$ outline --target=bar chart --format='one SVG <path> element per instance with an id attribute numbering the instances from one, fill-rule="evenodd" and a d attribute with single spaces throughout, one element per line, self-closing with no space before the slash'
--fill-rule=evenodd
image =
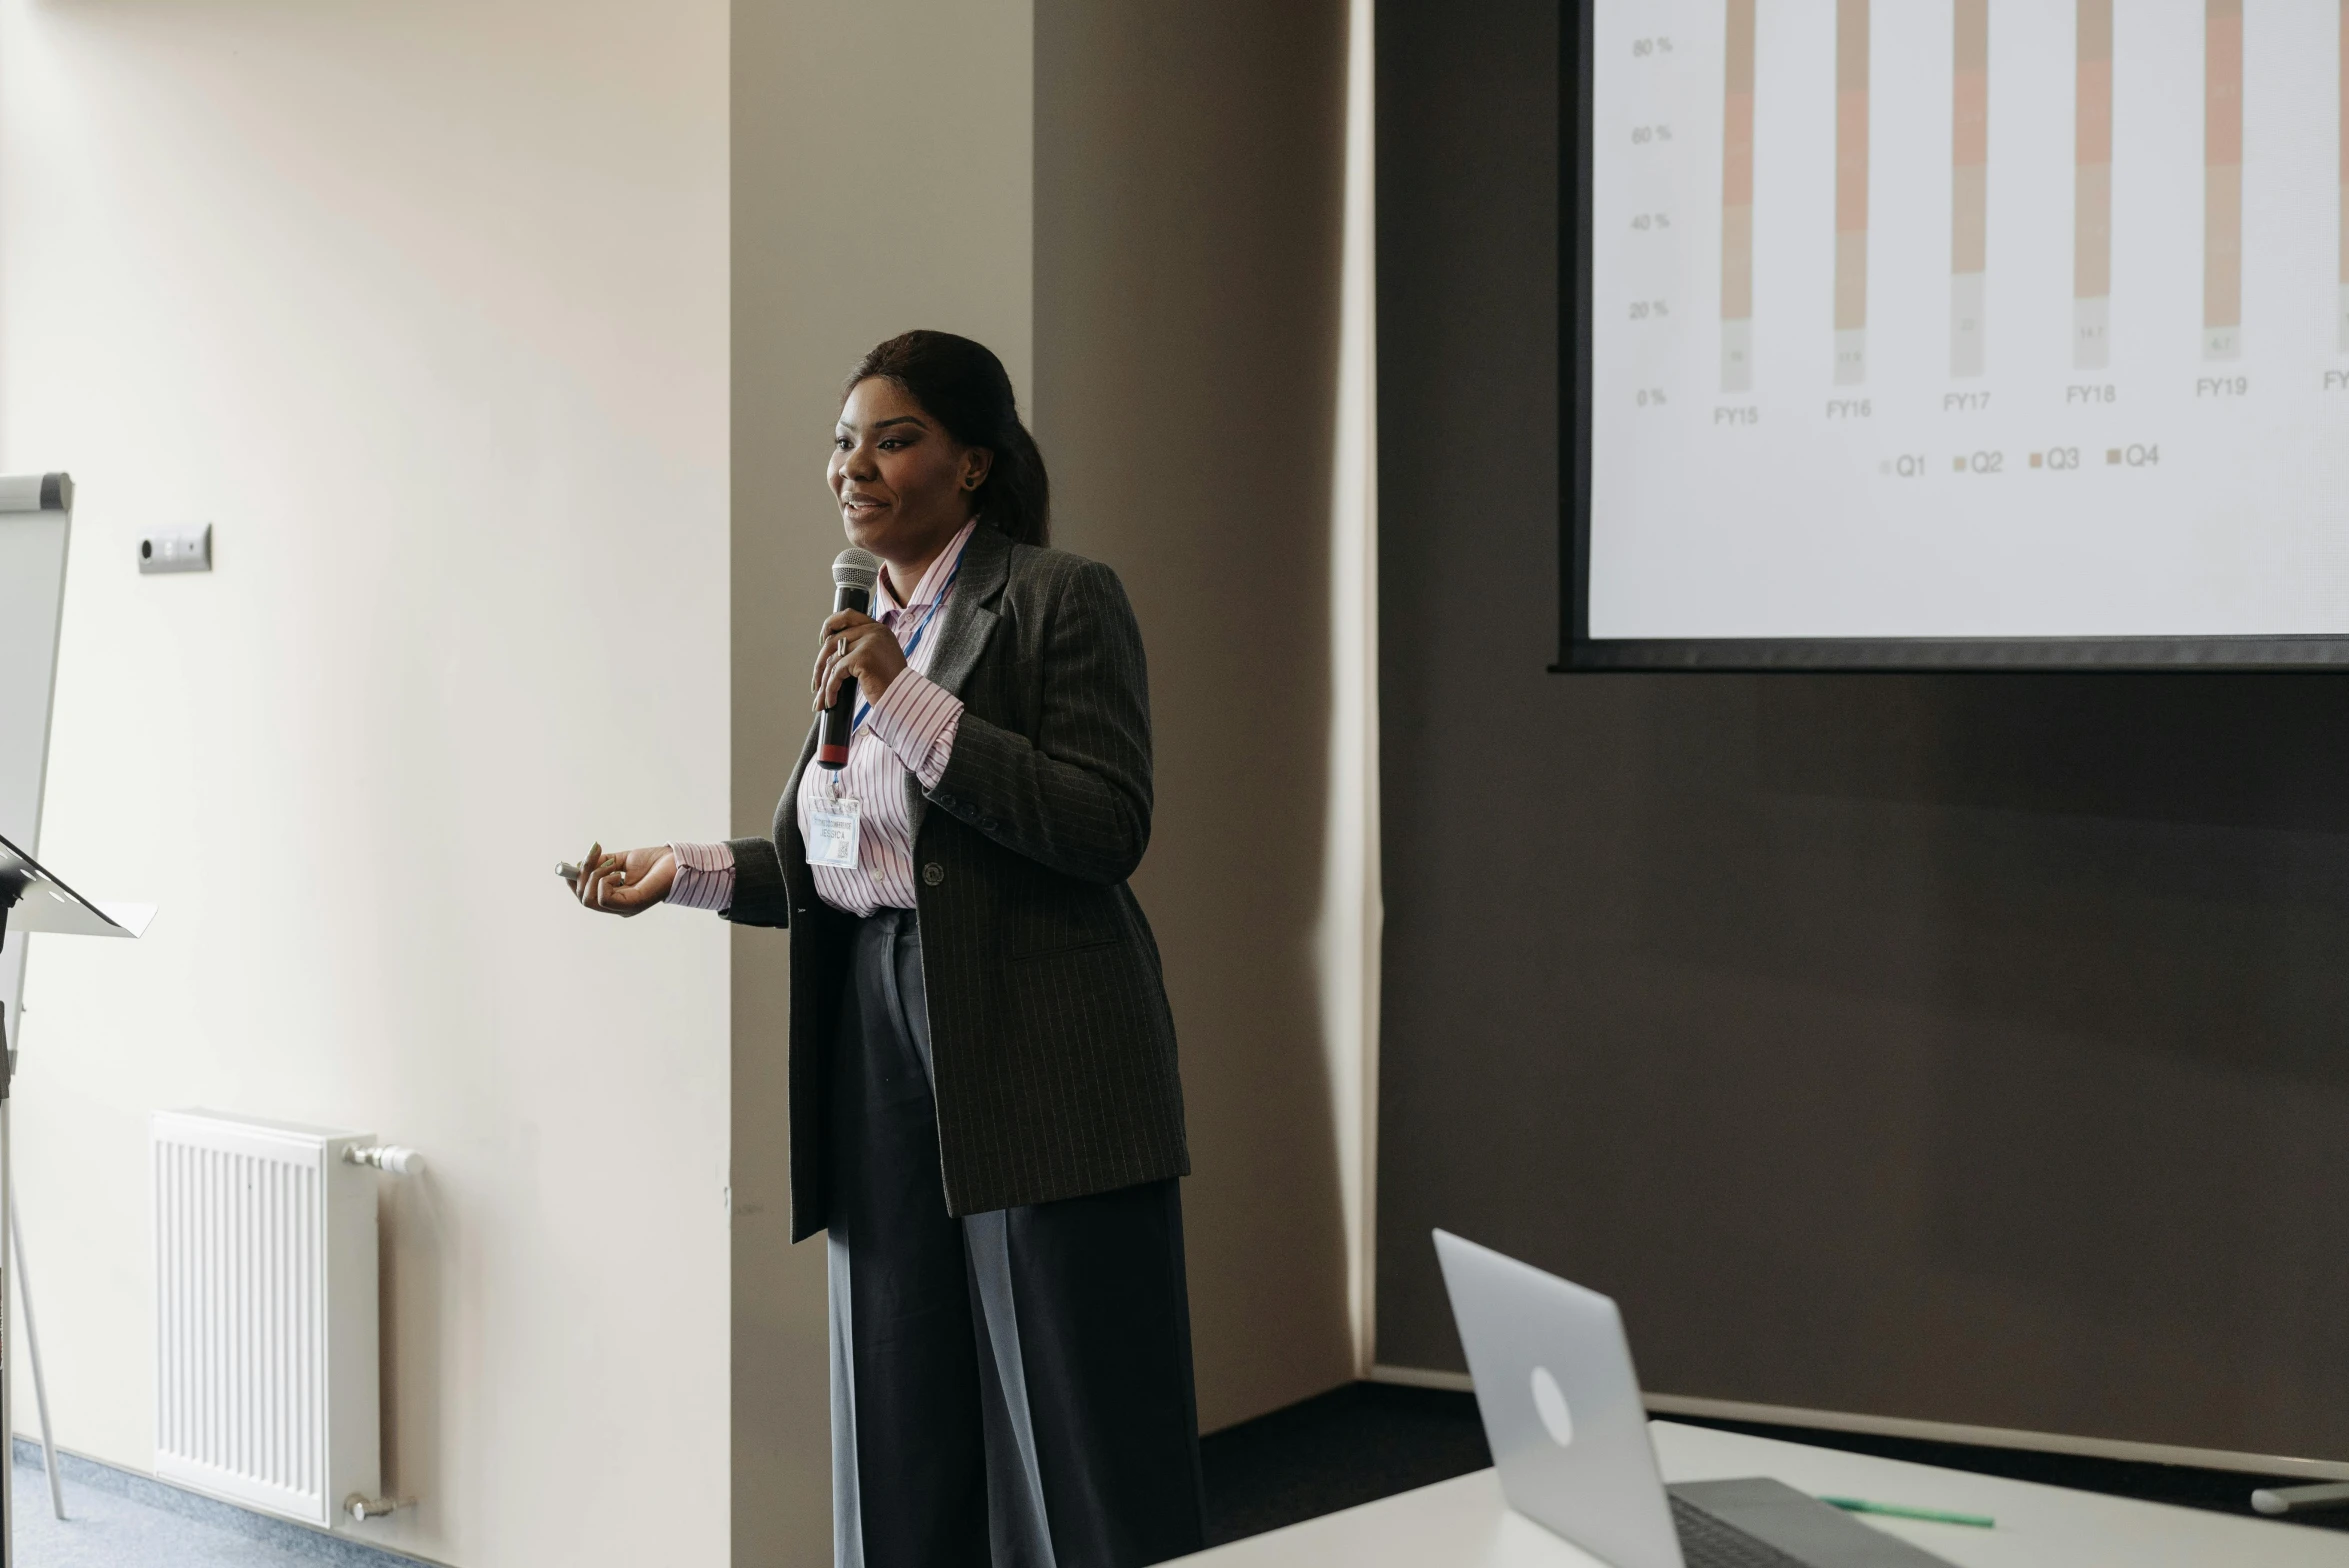
<path id="1" fill-rule="evenodd" d="M 1830 384 L 1868 386 L 1885 300 L 1879 206 L 1887 181 L 1916 182 L 1918 140 L 1912 127 L 1887 142 L 1886 116 L 1904 110 L 1918 83 L 1884 81 L 1887 59 L 1914 72 L 1919 16 L 1945 16 L 1946 74 L 1934 88 L 1947 94 L 1948 379 L 1967 382 L 1990 375 L 1996 195 L 2019 155 L 2044 179 L 2047 145 L 2036 132 L 2003 145 L 2008 174 L 1995 174 L 1993 107 L 2021 90 L 2054 100 L 2045 49 L 2033 51 L 2030 88 L 2017 89 L 2015 58 L 2002 59 L 1992 30 L 2026 4 L 2043 19 L 2041 0 L 1953 0 L 1885 11 L 1869 0 L 1649 0 L 1658 16 L 1702 9 L 1718 26 L 1718 271 L 1718 387 L 1724 394 L 1755 392 L 1762 313 L 1792 301 L 1761 298 L 1762 248 L 1768 244 L 1772 158 L 1764 121 L 1791 112 L 1775 99 L 1795 89 L 1781 53 L 1773 86 L 1769 37 L 1780 15 L 1813 14 L 1820 112 L 1832 87 L 1832 148 L 1818 148 L 1815 177 L 1832 200 L 1831 250 L 1820 258 L 1829 278 Z M 2247 288 L 2246 213 L 2260 165 L 2247 161 L 2247 8 L 2243 0 L 2164 0 L 2159 6 L 2121 7 L 2116 0 L 2071 0 L 2063 7 L 2069 128 L 2070 368 L 2089 373 L 2113 368 L 2117 276 L 2175 266 L 2169 258 L 2116 254 L 2116 222 L 2147 215 L 2116 212 L 2117 191 L 2158 176 L 2167 206 L 2199 175 L 2198 359 L 2218 365 L 2243 358 Z M 2300 22 L 2323 13 L 2333 124 L 2314 129 L 2330 164 L 2323 190 L 2278 199 L 2330 201 L 2339 214 L 2336 275 L 2327 291 L 2328 339 L 2349 355 L 2349 112 L 2349 0 L 2282 0 L 2255 23 L 2296 5 Z M 2147 70 L 2148 60 L 2190 52 L 2201 92 L 2197 168 L 2155 169 L 2143 124 L 2124 141 L 2116 135 L 2116 104 L 2136 93 L 2137 114 L 2173 117 L 2172 78 Z M 2125 326 L 2142 346 L 2188 326 L 2187 320 L 2132 319 Z M 1670 145 L 1672 125 L 1662 120 L 1633 130 L 1653 150 Z M 2305 145 L 2266 167 L 2289 172 L 2305 164 Z M 1669 37 L 1648 39 L 1658 61 L 1672 58 Z M 1883 52 L 1887 26 L 1901 35 L 1892 55 Z"/>
<path id="2" fill-rule="evenodd" d="M 1571 282 L 1586 329 L 1593 579 L 1682 585 L 1688 597 L 1617 604 L 1613 635 L 1683 635 L 1695 624 L 1743 637 L 1798 624 L 1878 637 L 1916 623 L 1971 637 L 2050 625 L 2089 603 L 2103 631 L 2266 625 L 2243 606 L 2305 601 L 2349 624 L 2349 301 L 2349 0 L 1591 0 L 1587 261 Z"/>

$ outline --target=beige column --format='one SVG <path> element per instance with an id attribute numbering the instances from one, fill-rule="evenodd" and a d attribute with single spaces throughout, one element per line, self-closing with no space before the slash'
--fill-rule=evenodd
<path id="1" fill-rule="evenodd" d="M 1989 0 L 1956 0 L 1953 163 L 1952 375 L 1960 378 L 1982 376 L 1986 367 L 1987 167 L 1988 140 Z"/>
<path id="2" fill-rule="evenodd" d="M 805 734 L 806 651 L 843 535 L 823 479 L 823 439 L 839 409 L 839 378 L 872 344 L 915 325 L 968 334 L 997 351 L 1032 419 L 1036 384 L 1035 21 L 1031 0 L 975 0 L 947 7 L 920 0 L 733 0 L 730 27 L 731 422 L 731 721 L 733 832 L 764 833 Z M 790 1243 L 788 934 L 738 927 L 731 930 L 732 1562 L 740 1568 L 831 1568 L 832 1552 L 825 1243 Z M 885 69 L 869 53 L 874 38 L 889 39 Z M 872 112 L 885 80 L 889 112 Z"/>
<path id="3" fill-rule="evenodd" d="M 1752 388 L 1753 232 L 1756 0 L 1727 0 L 1727 16 L 1722 247 L 1722 391 L 1739 394 Z"/>
<path id="4" fill-rule="evenodd" d="M 1865 335 L 1867 322 L 1871 0 L 1838 0 L 1837 55 L 1837 177 L 1836 184 L 1835 381 L 1844 386 L 1866 381 Z"/>
<path id="5" fill-rule="evenodd" d="M 2079 369 L 2102 370 L 2110 363 L 2110 326 L 2114 53 L 2114 0 L 2077 0 L 2077 37 L 2074 364 Z"/>
<path id="6" fill-rule="evenodd" d="M 2240 356 L 2242 315 L 2243 93 L 2244 16 L 2242 0 L 2206 0 L 2206 160 L 2204 349 L 2207 360 L 2233 360 Z"/>

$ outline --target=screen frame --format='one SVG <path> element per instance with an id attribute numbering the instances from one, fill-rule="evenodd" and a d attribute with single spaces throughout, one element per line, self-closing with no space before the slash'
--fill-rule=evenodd
<path id="1" fill-rule="evenodd" d="M 1562 294 L 1559 320 L 1561 499 L 1559 522 L 1560 613 L 1558 674 L 1641 672 L 2162 672 L 2349 671 L 2349 635 L 2011 639 L 1593 639 L 1589 634 L 1593 339 L 1592 259 L 1594 184 L 1593 149 L 1595 12 L 1600 0 L 1561 0 L 1567 14 L 1560 29 L 1558 232 Z"/>

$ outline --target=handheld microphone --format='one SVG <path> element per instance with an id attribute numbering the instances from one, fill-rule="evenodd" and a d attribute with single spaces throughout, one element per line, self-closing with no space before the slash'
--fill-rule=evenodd
<path id="1" fill-rule="evenodd" d="M 873 588 L 882 563 L 868 551 L 852 547 L 839 554 L 831 568 L 835 589 L 833 614 L 848 610 L 869 614 Z M 825 709 L 816 760 L 820 767 L 835 771 L 845 767 L 848 759 L 855 704 L 858 694 L 857 683 L 852 679 L 844 682 L 833 702 Z"/>

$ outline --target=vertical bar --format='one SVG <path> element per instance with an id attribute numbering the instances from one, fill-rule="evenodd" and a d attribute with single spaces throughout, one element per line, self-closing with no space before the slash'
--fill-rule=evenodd
<path id="1" fill-rule="evenodd" d="M 171 1308 L 176 1280 L 172 1247 L 175 1220 L 171 1212 L 168 1174 L 169 1146 L 151 1144 L 150 1178 L 155 1217 L 157 1300 L 156 1334 L 157 1402 L 156 1440 L 159 1451 L 172 1451 L 176 1414 L 173 1382 L 178 1364 L 170 1349 L 173 1320 Z"/>
<path id="2" fill-rule="evenodd" d="M 203 1372 L 204 1444 L 199 1457 L 216 1464 L 226 1449 L 225 1390 L 220 1377 L 220 1347 L 226 1333 L 223 1309 L 225 1295 L 221 1266 L 226 1244 L 219 1212 L 218 1152 L 209 1149 L 202 1151 L 200 1205 L 202 1220 L 202 1253 L 206 1275 L 203 1302 Z"/>
<path id="3" fill-rule="evenodd" d="M 2339 104 L 2340 126 L 2340 199 L 2339 216 L 2340 240 L 2340 349 L 2349 355 L 2349 0 L 2342 0 L 2340 22 L 2340 87 Z"/>
<path id="4" fill-rule="evenodd" d="M 252 1370 L 250 1352 L 253 1298 L 252 1285 L 253 1216 L 250 1197 L 251 1157 L 242 1153 L 232 1156 L 230 1198 L 234 1239 L 232 1262 L 233 1298 L 229 1372 L 233 1390 L 232 1467 L 240 1476 L 248 1472 L 252 1427 Z"/>
<path id="5" fill-rule="evenodd" d="M 1837 47 L 1837 174 L 1836 196 L 1835 379 L 1839 385 L 1859 385 L 1866 380 L 1866 356 L 1870 102 L 1869 93 L 1871 0 L 1838 0 Z"/>
<path id="6" fill-rule="evenodd" d="M 1987 177 L 1988 169 L 1989 0 L 1956 0 L 1953 165 L 1952 376 L 1963 378 L 1983 376 L 1986 366 Z"/>
<path id="7" fill-rule="evenodd" d="M 189 1348 L 193 1332 L 192 1304 L 196 1288 L 197 1267 L 192 1256 L 192 1222 L 189 1212 L 193 1186 L 192 1159 L 179 1145 L 166 1145 L 171 1171 L 173 1222 L 174 1288 L 171 1298 L 177 1411 L 173 1425 L 172 1451 L 177 1454 L 194 1453 L 193 1423 L 202 1409 L 193 1388 L 194 1364 Z"/>
<path id="8" fill-rule="evenodd" d="M 2206 0 L 2206 221 L 2204 355 L 2209 360 L 2234 360 L 2241 352 L 2242 266 L 2244 10 L 2242 0 Z"/>
<path id="9" fill-rule="evenodd" d="M 2112 176 L 2114 79 L 2114 0 L 2077 0 L 2075 291 L 2074 365 L 2083 370 L 2104 370 L 2110 363 L 2110 301 L 2112 266 Z"/>
<path id="10" fill-rule="evenodd" d="M 264 1473 L 272 1484 L 283 1486 L 285 1481 L 283 1343 L 286 1281 L 283 1227 L 285 1223 L 286 1191 L 293 1165 L 280 1160 L 271 1160 L 266 1193 L 265 1233 L 267 1240 L 264 1276 L 267 1308 L 263 1339 L 265 1365 L 262 1377 L 265 1418 Z"/>
<path id="11" fill-rule="evenodd" d="M 322 1226 L 320 1216 L 322 1188 L 316 1177 L 306 1177 L 300 1189 L 298 1231 L 300 1239 L 299 1272 L 304 1283 L 298 1363 L 303 1371 L 297 1408 L 301 1411 L 301 1451 L 304 1455 L 303 1490 L 323 1490 L 328 1480 L 322 1461 L 327 1440 L 321 1420 L 328 1395 L 320 1374 L 323 1357 L 318 1329 L 325 1292 L 325 1262 L 321 1252 Z"/>
<path id="12" fill-rule="evenodd" d="M 303 1407 L 314 1418 L 322 1412 L 331 1384 L 327 1375 L 326 1342 L 323 1320 L 328 1300 L 324 1282 L 330 1245 L 325 1234 L 330 1196 L 324 1182 L 315 1180 L 305 1185 L 306 1208 L 303 1234 L 311 1239 L 311 1253 L 305 1264 L 305 1279 L 309 1281 L 310 1366 L 313 1374 L 312 1387 Z M 329 1477 L 322 1464 L 330 1438 L 328 1427 L 313 1420 L 309 1450 L 314 1462 L 308 1486 L 322 1489 Z"/>
<path id="13" fill-rule="evenodd" d="M 330 1383 L 326 1375 L 323 1317 L 326 1307 L 325 1272 L 327 1268 L 325 1222 L 328 1194 L 324 1183 L 313 1178 L 304 1183 L 301 1233 L 306 1242 L 301 1274 L 305 1282 L 305 1335 L 304 1364 L 308 1379 L 301 1404 L 306 1425 L 304 1451 L 308 1458 L 303 1490 L 323 1490 L 328 1478 L 323 1462 L 329 1440 L 327 1427 L 320 1419 Z"/>
<path id="14" fill-rule="evenodd" d="M 1727 394 L 1752 390 L 1753 235 L 1756 0 L 1727 0 L 1727 63 L 1726 67 L 1723 200 L 1722 387 Z"/>

